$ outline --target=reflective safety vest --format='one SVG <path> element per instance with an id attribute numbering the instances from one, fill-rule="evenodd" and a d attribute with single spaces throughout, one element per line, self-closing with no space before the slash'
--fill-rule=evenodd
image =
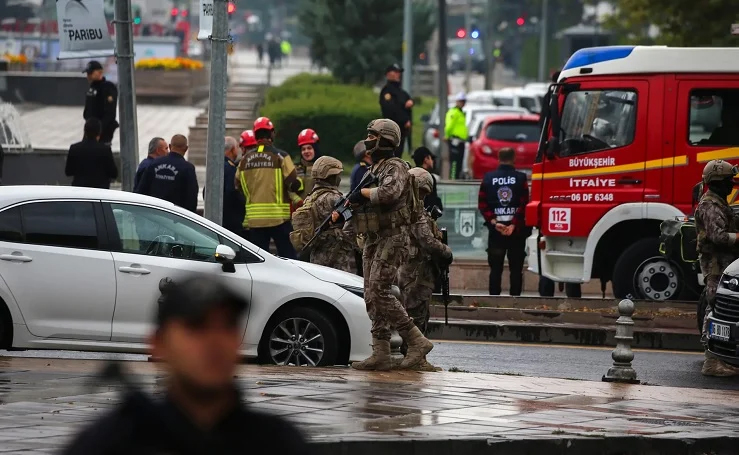
<path id="1" fill-rule="evenodd" d="M 240 162 L 237 180 L 246 200 L 246 212 L 243 225 L 246 229 L 277 226 L 289 220 L 291 215 L 289 191 L 285 184 L 287 179 L 295 179 L 295 167 L 290 157 L 286 153 L 267 144 L 260 144 L 257 148 L 245 154 Z"/>

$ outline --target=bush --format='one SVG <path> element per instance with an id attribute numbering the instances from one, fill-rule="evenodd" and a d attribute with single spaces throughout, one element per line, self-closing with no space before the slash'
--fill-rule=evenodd
<path id="1" fill-rule="evenodd" d="M 294 85 L 335 85 L 340 83 L 336 78 L 329 74 L 300 73 L 285 80 L 281 86 L 276 88 L 284 87 Z"/>
<path id="2" fill-rule="evenodd" d="M 270 118 L 274 124 L 277 132 L 276 146 L 283 149 L 296 159 L 298 156 L 297 137 L 301 130 L 308 128 L 314 129 L 320 137 L 320 150 L 322 154 L 332 156 L 346 163 L 354 162 L 352 151 L 355 144 L 365 138 L 368 122 L 380 115 L 378 96 L 370 89 L 363 87 L 338 85 L 320 87 L 303 85 L 293 98 L 288 97 L 274 101 L 270 100 L 261 110 L 261 114 Z"/>

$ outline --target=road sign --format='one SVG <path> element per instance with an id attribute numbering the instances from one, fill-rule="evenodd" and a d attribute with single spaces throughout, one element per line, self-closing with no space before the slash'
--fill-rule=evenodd
<path id="1" fill-rule="evenodd" d="M 731 34 L 734 35 L 739 35 L 739 24 L 732 24 L 731 27 Z"/>

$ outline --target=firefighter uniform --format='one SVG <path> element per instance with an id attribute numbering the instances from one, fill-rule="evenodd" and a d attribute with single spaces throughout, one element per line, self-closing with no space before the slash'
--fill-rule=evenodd
<path id="1" fill-rule="evenodd" d="M 530 230 L 525 225 L 524 213 L 529 197 L 527 178 L 523 172 L 516 171 L 511 164 L 500 164 L 497 170 L 489 172 L 484 176 L 479 193 L 479 208 L 484 218 L 489 231 L 488 244 L 488 262 L 490 267 L 489 288 L 490 295 L 501 295 L 501 281 L 505 257 L 507 256 L 510 275 L 510 295 L 515 296 L 522 295 L 523 265 L 525 257 L 525 242 Z M 506 236 L 496 229 L 496 225 L 508 226 L 514 225 L 512 235 Z"/>
<path id="2" fill-rule="evenodd" d="M 279 255 L 286 258 L 295 259 L 296 253 L 289 238 L 292 227 L 290 221 L 291 216 L 290 197 L 289 193 L 298 191 L 300 184 L 298 180 L 295 167 L 289 155 L 285 152 L 261 140 L 256 148 L 245 152 L 236 175 L 236 184 L 245 196 L 245 215 L 242 227 L 249 230 L 250 240 L 261 249 L 268 251 L 270 239 L 274 240 Z"/>

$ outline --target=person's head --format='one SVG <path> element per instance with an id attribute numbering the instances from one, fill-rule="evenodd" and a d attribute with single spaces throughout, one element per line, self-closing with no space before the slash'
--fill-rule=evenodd
<path id="1" fill-rule="evenodd" d="M 316 132 L 311 129 L 304 129 L 299 134 L 297 139 L 298 145 L 300 148 L 302 161 L 310 163 L 313 162 L 318 156 L 318 148 L 319 138 Z"/>
<path id="2" fill-rule="evenodd" d="M 414 176 L 416 181 L 418 185 L 419 193 L 419 197 L 422 199 L 432 192 L 433 188 L 433 180 L 431 174 L 426 170 L 420 167 L 416 167 L 409 170 L 409 173 Z"/>
<path id="3" fill-rule="evenodd" d="M 156 314 L 157 329 L 150 339 L 153 356 L 161 359 L 169 372 L 171 381 L 185 392 L 201 397 L 213 396 L 231 388 L 233 383 L 233 375 L 240 357 L 239 352 L 243 334 L 241 318 L 248 306 L 247 300 L 220 282 L 210 277 L 196 276 L 171 283 L 160 283 L 161 295 Z"/>
<path id="4" fill-rule="evenodd" d="M 89 82 L 93 82 L 101 80 L 103 76 L 104 69 L 101 63 L 97 61 L 89 61 L 83 73 L 87 74 L 87 78 Z"/>
<path id="5" fill-rule="evenodd" d="M 461 109 L 466 105 L 466 95 L 464 92 L 460 92 L 455 98 L 456 106 Z"/>
<path id="6" fill-rule="evenodd" d="M 394 150 L 399 146 L 401 134 L 399 126 L 393 121 L 389 119 L 376 119 L 369 123 L 367 129 L 367 137 L 364 142 L 365 148 L 370 155 L 373 163 L 377 163 L 382 160 L 393 156 Z"/>
<path id="7" fill-rule="evenodd" d="M 558 70 L 553 73 L 551 79 L 552 83 L 557 83 L 559 79 L 561 73 L 562 72 Z"/>
<path id="8" fill-rule="evenodd" d="M 275 131 L 274 126 L 269 118 L 265 117 L 259 117 L 254 121 L 253 131 L 257 142 L 268 143 L 273 143 L 275 135 Z"/>
<path id="9" fill-rule="evenodd" d="M 168 144 L 163 138 L 159 137 L 155 137 L 150 140 L 148 147 L 148 156 L 155 158 L 163 156 L 167 154 L 168 150 Z"/>
<path id="10" fill-rule="evenodd" d="M 339 187 L 341 176 L 343 170 L 343 164 L 338 159 L 324 155 L 316 160 L 311 170 L 311 177 L 317 180 L 324 181 L 333 186 Z"/>
<path id="11" fill-rule="evenodd" d="M 510 147 L 503 147 L 498 152 L 498 159 L 500 164 L 513 165 L 515 161 L 515 150 Z"/>
<path id="12" fill-rule="evenodd" d="M 189 148 L 187 139 L 184 135 L 176 134 L 172 138 L 170 142 L 169 148 L 171 152 L 174 152 L 184 156 Z"/>
<path id="13" fill-rule="evenodd" d="M 413 159 L 416 166 L 424 169 L 430 172 L 434 169 L 434 156 L 428 148 L 422 146 L 416 149 L 413 154 Z"/>
<path id="14" fill-rule="evenodd" d="M 402 79 L 402 74 L 404 70 L 399 64 L 395 63 L 386 68 L 385 72 L 386 74 L 386 80 L 394 82 L 400 82 Z"/>
<path id="15" fill-rule="evenodd" d="M 367 151 L 363 140 L 356 143 L 353 149 L 353 155 L 358 163 L 363 162 L 367 164 L 371 164 L 371 157 Z"/>
<path id="16" fill-rule="evenodd" d="M 707 185 L 709 189 L 718 195 L 724 198 L 728 197 L 732 192 L 734 185 L 734 178 L 739 172 L 739 168 L 723 160 L 712 160 L 706 164 L 703 171 L 702 178 L 702 182 Z"/>
<path id="17" fill-rule="evenodd" d="M 102 126 L 101 122 L 96 118 L 90 118 L 85 122 L 84 129 L 84 137 L 87 139 L 98 140 L 101 134 Z"/>
<path id="18" fill-rule="evenodd" d="M 253 149 L 258 145 L 256 138 L 252 130 L 246 130 L 241 133 L 239 146 L 244 154 L 245 153 Z"/>
<path id="19" fill-rule="evenodd" d="M 224 143 L 224 156 L 232 161 L 236 161 L 239 156 L 239 150 L 238 143 L 234 137 L 226 136 Z"/>

